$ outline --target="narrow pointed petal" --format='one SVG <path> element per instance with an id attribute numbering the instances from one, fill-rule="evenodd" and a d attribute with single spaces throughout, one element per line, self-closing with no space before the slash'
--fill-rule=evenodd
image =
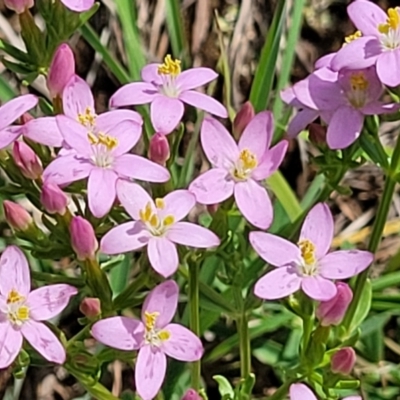
<path id="1" fill-rule="evenodd" d="M 47 360 L 58 364 L 62 364 L 65 362 L 66 356 L 65 350 L 59 339 L 55 335 L 43 322 L 37 322 L 33 320 L 29 320 L 21 326 L 21 332 L 24 337 L 35 350 L 39 353 Z"/>
<path id="2" fill-rule="evenodd" d="M 27 305 L 29 308 L 29 314 L 31 318 L 37 321 L 42 321 L 51 319 L 61 313 L 67 306 L 70 300 L 70 298 L 78 293 L 77 289 L 71 285 L 63 284 L 55 284 L 46 286 L 36 289 L 29 293 L 27 300 Z"/>
<path id="3" fill-rule="evenodd" d="M 157 312 L 159 314 L 156 320 L 155 327 L 162 329 L 172 320 L 176 312 L 178 302 L 179 288 L 176 282 L 172 280 L 168 280 L 158 285 L 153 289 L 150 292 L 146 298 L 142 308 L 142 320 L 145 320 L 145 313 L 152 313 Z"/>
<path id="4" fill-rule="evenodd" d="M 210 68 L 200 67 L 195 67 L 197 68 L 192 68 L 184 71 L 177 76 L 176 80 L 176 84 L 178 88 L 182 91 L 184 91 L 197 88 L 206 84 L 217 78 L 218 74 Z"/>
<path id="5" fill-rule="evenodd" d="M 245 182 L 239 182 L 235 185 L 234 194 L 236 203 L 240 211 L 247 220 L 253 225 L 261 229 L 267 229 L 271 225 L 273 218 L 273 209 L 272 204 L 266 189 L 252 179 L 249 179 Z"/>
<path id="6" fill-rule="evenodd" d="M 146 345 L 140 349 L 136 362 L 135 371 L 135 381 L 137 393 L 144 400 L 152 400 L 160 390 L 165 377 L 167 363 L 165 354 L 159 349 L 155 347 L 154 348 L 149 345 Z"/>
<path id="7" fill-rule="evenodd" d="M 319 111 L 308 108 L 303 108 L 302 110 L 298 111 L 296 115 L 292 118 L 288 126 L 287 130 L 287 134 L 289 138 L 293 138 L 297 136 L 300 132 L 306 129 L 306 127 L 318 117 Z"/>
<path id="8" fill-rule="evenodd" d="M 74 75 L 67 84 L 63 92 L 63 108 L 64 114 L 72 119 L 76 120 L 79 114 L 83 114 L 88 107 L 94 113 L 94 99 L 90 88 L 86 81 L 76 75 Z"/>
<path id="9" fill-rule="evenodd" d="M 273 300 L 283 298 L 299 290 L 301 283 L 301 277 L 297 273 L 293 272 L 291 267 L 283 267 L 272 270 L 258 280 L 255 285 L 254 292 L 257 297 L 268 300 Z"/>
<path id="10" fill-rule="evenodd" d="M 33 95 L 29 94 L 20 96 L 7 102 L 0 107 L 0 131 L 2 130 L 19 118 L 26 112 L 36 106 L 38 102 L 38 98 Z"/>
<path id="11" fill-rule="evenodd" d="M 162 85 L 163 82 L 161 77 L 158 73 L 158 69 L 161 64 L 159 63 L 152 63 L 143 67 L 141 71 L 141 76 L 143 80 L 144 81 L 148 83 L 153 83 L 156 85 Z"/>
<path id="12" fill-rule="evenodd" d="M 17 290 L 20 295 L 27 296 L 31 289 L 30 274 L 29 266 L 26 258 L 22 251 L 17 246 L 11 245 L 4 250 L 0 258 L 0 292 L 5 298 L 13 289 Z"/>
<path id="13" fill-rule="evenodd" d="M 175 273 L 179 265 L 178 253 L 175 244 L 166 237 L 152 237 L 149 241 L 147 250 L 149 261 L 154 270 L 165 278 L 170 276 Z"/>
<path id="14" fill-rule="evenodd" d="M 375 101 L 363 107 L 361 111 L 365 115 L 376 115 L 393 113 L 398 111 L 400 107 L 400 104 L 396 103 L 385 104 L 385 103 L 379 101 Z"/>
<path id="15" fill-rule="evenodd" d="M 384 52 L 378 57 L 376 66 L 377 68 L 377 73 L 382 83 L 390 87 L 397 87 L 400 83 L 400 76 L 392 71 L 398 71 L 400 68 L 400 48 L 393 50 Z"/>
<path id="16" fill-rule="evenodd" d="M 290 400 L 317 400 L 317 398 L 311 390 L 305 385 L 301 383 L 295 383 L 297 384 L 292 384 L 290 387 Z"/>
<path id="17" fill-rule="evenodd" d="M 61 147 L 63 143 L 63 138 L 57 124 L 55 117 L 40 117 L 42 118 L 33 119 L 26 123 L 23 128 L 23 132 L 24 136 L 33 141 L 47 146 L 54 147 Z"/>
<path id="18" fill-rule="evenodd" d="M 120 179 L 117 183 L 117 194 L 118 198 L 122 205 L 131 217 L 135 220 L 140 220 L 140 211 L 144 209 L 149 202 L 152 206 L 152 208 L 155 208 L 154 202 L 146 190 L 136 183 L 129 181 Z"/>
<path id="19" fill-rule="evenodd" d="M 205 111 L 213 115 L 223 118 L 227 118 L 228 114 L 226 108 L 219 102 L 213 98 L 209 96 L 199 92 L 191 90 L 185 91 L 180 94 L 179 97 L 180 100 L 194 107 Z"/>
<path id="20" fill-rule="evenodd" d="M 191 362 L 201 359 L 203 352 L 203 346 L 200 339 L 192 332 L 184 326 L 177 324 L 170 324 L 165 327 L 165 330 L 169 332 L 170 338 L 162 343 L 162 349 L 166 355 L 180 361 Z"/>
<path id="21" fill-rule="evenodd" d="M 6 321 L 0 323 L 0 370 L 4 369 L 10 366 L 16 358 L 21 350 L 23 341 L 23 337 L 20 331 L 14 330 L 11 324 Z"/>
<path id="22" fill-rule="evenodd" d="M 328 254 L 319 261 L 320 274 L 324 277 L 330 279 L 346 279 L 358 274 L 367 268 L 373 261 L 374 255 L 368 251 L 354 250 L 340 250 Z"/>
<path id="23" fill-rule="evenodd" d="M 358 30 L 361 31 L 364 36 L 378 36 L 379 34 L 378 28 L 379 24 L 383 24 L 386 22 L 387 16 L 385 12 L 378 6 L 370 1 L 364 0 L 358 0 L 350 4 L 347 8 L 347 12 L 351 20 Z"/>
<path id="24" fill-rule="evenodd" d="M 111 97 L 110 102 L 110 107 L 118 107 L 130 105 L 138 105 L 150 103 L 152 101 L 153 101 L 158 94 L 156 87 L 150 83 L 140 82 L 134 82 L 125 85 L 115 92 L 115 94 Z"/>
<path id="25" fill-rule="evenodd" d="M 106 318 L 95 323 L 91 330 L 92 336 L 99 342 L 112 348 L 115 348 L 121 350 L 130 351 L 139 349 L 143 341 L 145 332 L 143 324 L 140 320 L 136 320 L 132 318 L 116 316 L 116 317 Z"/>
<path id="26" fill-rule="evenodd" d="M 252 246 L 261 258 L 263 258 L 267 263 L 278 267 L 286 265 L 296 261 L 296 260 L 300 259 L 301 255 L 299 248 L 295 245 L 287 240 L 269 233 L 261 232 L 251 232 L 249 236 L 249 240 Z"/>
<path id="27" fill-rule="evenodd" d="M 11 126 L 0 131 L 0 149 L 6 148 L 7 147 L 12 143 L 18 139 L 21 134 L 23 134 L 24 129 L 23 126 Z"/>
<path id="28" fill-rule="evenodd" d="M 220 244 L 220 240 L 213 232 L 208 229 L 198 225 L 188 222 L 177 222 L 168 229 L 167 233 L 167 237 L 172 241 L 179 244 L 193 247 L 198 248 L 209 248 L 218 246 Z"/>
<path id="29" fill-rule="evenodd" d="M 137 222 L 130 222 L 124 223 L 113 228 L 105 234 L 101 241 L 100 247 L 100 251 L 105 254 L 112 255 L 137 250 L 147 245 L 148 241 L 151 236 L 150 234 L 141 221 Z"/>
<path id="30" fill-rule="evenodd" d="M 196 204 L 196 199 L 193 193 L 188 190 L 176 190 L 171 192 L 164 197 L 164 202 L 165 206 L 163 210 L 163 215 L 173 215 L 176 223 L 185 217 L 186 217 Z"/>
<path id="31" fill-rule="evenodd" d="M 233 195 L 235 183 L 230 177 L 225 169 L 217 168 L 212 168 L 199 176 L 190 184 L 189 189 L 195 196 L 197 201 L 201 204 L 218 204 Z"/>
<path id="32" fill-rule="evenodd" d="M 333 239 L 334 231 L 334 223 L 332 214 L 327 204 L 325 203 L 317 203 L 309 212 L 306 217 L 302 226 L 299 240 L 309 240 L 315 245 L 316 257 L 319 259 L 326 255 L 330 248 Z"/>
<path id="33" fill-rule="evenodd" d="M 311 298 L 318 301 L 327 301 L 331 299 L 336 295 L 337 289 L 335 285 L 332 281 L 326 279 L 321 276 L 315 276 L 311 277 L 303 277 L 301 285 L 303 291 Z"/>
<path id="34" fill-rule="evenodd" d="M 334 57 L 336 54 L 336 52 L 332 52 L 334 53 L 329 53 L 323 56 L 316 60 L 316 61 L 313 68 L 318 69 L 326 67 L 330 68 L 331 62 Z"/>
<path id="35" fill-rule="evenodd" d="M 181 121 L 184 113 L 184 106 L 181 100 L 176 98 L 172 98 L 162 95 L 158 95 L 152 102 L 150 108 L 150 114 L 151 120 L 156 132 L 167 134 L 171 133 L 178 125 Z"/>

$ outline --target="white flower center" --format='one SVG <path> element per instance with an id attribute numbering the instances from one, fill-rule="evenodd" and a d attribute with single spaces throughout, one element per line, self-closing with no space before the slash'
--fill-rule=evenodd
<path id="1" fill-rule="evenodd" d="M 20 295 L 14 288 L 8 295 L 6 302 L 6 306 L 5 310 L 2 310 L 6 315 L 7 318 L 13 325 L 20 326 L 29 319 L 29 308 L 25 304 L 26 300 L 24 296 Z"/>
<path id="2" fill-rule="evenodd" d="M 162 343 L 170 338 L 170 332 L 163 329 L 159 329 L 155 328 L 156 321 L 160 313 L 156 312 L 150 313 L 146 311 L 144 314 L 145 320 L 145 334 L 144 341 L 145 339 L 145 344 L 149 344 L 158 348 Z"/>
<path id="3" fill-rule="evenodd" d="M 139 212 L 140 218 L 150 232 L 155 236 L 162 236 L 171 225 L 175 223 L 175 219 L 173 215 L 160 216 L 161 212 L 165 207 L 165 202 L 161 199 L 155 199 L 156 206 L 156 210 L 153 210 L 152 205 L 149 201 L 146 206 L 146 207 Z"/>
<path id="4" fill-rule="evenodd" d="M 305 276 L 314 276 L 318 275 L 318 270 L 317 261 L 315 253 L 315 246 L 310 240 L 306 239 L 307 240 L 302 240 L 298 243 L 301 253 L 301 262 L 298 266 L 300 275 Z"/>
<path id="5" fill-rule="evenodd" d="M 112 151 L 118 144 L 118 140 L 114 137 L 100 133 L 97 135 L 89 131 L 88 135 L 88 139 L 92 147 L 93 154 L 92 159 L 93 163 L 98 166 L 103 168 L 107 168 L 111 166 L 114 160 L 113 156 Z"/>
<path id="6" fill-rule="evenodd" d="M 378 30 L 380 34 L 380 41 L 384 50 L 391 50 L 396 49 L 400 47 L 400 12 L 399 14 L 400 7 L 395 8 L 389 8 L 387 12 L 388 17 L 385 23 L 378 25 Z"/>
<path id="7" fill-rule="evenodd" d="M 158 73 L 162 80 L 162 85 L 159 90 L 163 94 L 168 97 L 174 98 L 178 97 L 180 93 L 179 89 L 176 84 L 176 77 L 181 73 L 180 60 L 173 60 L 170 55 L 167 55 L 164 60 L 164 63 L 158 67 Z"/>
<path id="8" fill-rule="evenodd" d="M 254 153 L 247 149 L 243 149 L 240 153 L 239 157 L 234 166 L 232 173 L 232 177 L 237 181 L 244 181 L 248 179 L 251 175 L 252 171 L 257 167 L 258 163 L 257 157 Z"/>

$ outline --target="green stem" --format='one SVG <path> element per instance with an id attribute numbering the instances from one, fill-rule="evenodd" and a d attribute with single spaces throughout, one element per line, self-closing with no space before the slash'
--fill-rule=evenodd
<path id="1" fill-rule="evenodd" d="M 280 400 L 286 397 L 287 394 L 290 386 L 294 381 L 295 380 L 288 380 L 277 390 L 276 390 L 272 396 L 268 397 L 268 400 Z"/>
<path id="2" fill-rule="evenodd" d="M 301 352 L 302 354 L 302 358 L 307 356 L 307 350 L 311 334 L 313 327 L 314 320 L 311 316 L 307 316 L 303 318 L 303 331 L 302 344 L 302 348 Z"/>
<path id="3" fill-rule="evenodd" d="M 237 323 L 240 345 L 240 355 L 241 377 L 242 379 L 246 379 L 250 375 L 251 371 L 251 352 L 249 332 L 248 325 L 248 317 L 246 313 L 247 312 L 243 312 L 241 316 L 237 319 Z"/>

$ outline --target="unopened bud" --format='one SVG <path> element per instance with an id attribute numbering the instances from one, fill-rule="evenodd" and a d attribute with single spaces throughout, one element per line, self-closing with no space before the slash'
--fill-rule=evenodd
<path id="1" fill-rule="evenodd" d="M 11 201 L 5 200 L 3 203 L 5 218 L 8 223 L 14 230 L 19 231 L 26 231 L 33 222 L 32 218 L 28 212 L 24 208 L 18 204 Z"/>
<path id="2" fill-rule="evenodd" d="M 189 389 L 182 398 L 181 400 L 202 400 L 202 397 L 193 389 Z"/>
<path id="3" fill-rule="evenodd" d="M 233 129 L 234 137 L 238 140 L 246 127 L 253 118 L 255 115 L 255 111 L 251 102 L 249 101 L 248 101 L 243 104 L 241 108 L 236 115 L 234 120 L 233 123 Z"/>
<path id="4" fill-rule="evenodd" d="M 77 256 L 79 260 L 84 261 L 82 260 L 93 259 L 98 248 L 98 244 L 93 227 L 87 220 L 79 216 L 77 217 L 73 217 L 70 226 L 71 245 Z"/>
<path id="5" fill-rule="evenodd" d="M 57 48 L 52 60 L 49 70 L 47 81 L 47 86 L 50 92 L 51 97 L 54 98 L 58 96 L 61 97 L 64 89 L 66 85 L 75 73 L 75 62 L 74 55 L 71 49 L 67 44 L 63 43 Z"/>
<path id="6" fill-rule="evenodd" d="M 353 297 L 353 294 L 350 288 L 347 284 L 342 282 L 336 283 L 337 291 L 336 295 L 331 299 L 327 301 L 321 302 L 317 308 L 316 315 L 320 322 L 322 326 L 339 325 L 342 321 L 345 315 L 349 305 Z"/>
<path id="7" fill-rule="evenodd" d="M 14 11 L 19 14 L 23 13 L 26 10 L 34 6 L 34 0 L 4 0 L 4 3 L 6 7 Z"/>
<path id="8" fill-rule="evenodd" d="M 80 312 L 88 318 L 94 318 L 100 315 L 101 311 L 101 303 L 99 299 L 97 298 L 87 297 L 82 301 L 79 308 Z"/>
<path id="9" fill-rule="evenodd" d="M 34 119 L 34 118 L 31 114 L 27 113 L 24 113 L 20 118 L 21 125 L 23 125 Z"/>
<path id="10" fill-rule="evenodd" d="M 207 210 L 208 211 L 210 215 L 214 215 L 217 211 L 219 207 L 219 204 L 211 204 L 206 206 Z"/>
<path id="11" fill-rule="evenodd" d="M 326 127 L 316 123 L 310 123 L 308 128 L 309 132 L 309 139 L 311 143 L 318 146 L 325 145 L 326 143 L 327 132 L 327 128 Z"/>
<path id="12" fill-rule="evenodd" d="M 65 215 L 66 209 L 68 202 L 68 198 L 66 194 L 55 184 L 48 180 L 43 183 L 40 199 L 42 204 L 48 213 L 52 214 L 56 214 Z"/>
<path id="13" fill-rule="evenodd" d="M 345 375 L 349 375 L 352 371 L 356 361 L 356 354 L 353 348 L 349 347 L 346 347 L 339 350 L 332 356 L 331 361 L 331 369 L 333 373 L 339 373 Z"/>
<path id="14" fill-rule="evenodd" d="M 39 158 L 33 150 L 26 143 L 19 141 L 15 141 L 13 148 L 13 153 L 12 151 L 14 161 L 21 171 L 22 175 L 29 179 L 36 180 L 41 176 L 43 171 L 42 164 Z"/>
<path id="15" fill-rule="evenodd" d="M 153 135 L 150 141 L 149 150 L 149 159 L 160 165 L 165 166 L 166 161 L 170 158 L 170 149 L 168 141 L 165 135 L 161 133 L 157 133 Z"/>

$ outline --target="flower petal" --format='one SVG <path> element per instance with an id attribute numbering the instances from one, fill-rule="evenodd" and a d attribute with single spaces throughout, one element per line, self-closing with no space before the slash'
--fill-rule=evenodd
<path id="1" fill-rule="evenodd" d="M 145 313 L 153 313 L 155 312 L 159 314 L 155 323 L 155 327 L 162 329 L 172 320 L 176 312 L 177 306 L 178 304 L 179 288 L 176 282 L 172 280 L 168 280 L 158 285 L 150 291 L 145 300 L 142 309 L 142 320 L 145 321 Z"/>
<path id="2" fill-rule="evenodd" d="M 26 258 L 24 254 L 17 246 L 11 245 L 4 250 L 0 258 L 0 293 L 6 298 L 12 290 L 16 290 L 21 295 L 26 297 L 30 291 L 31 287 L 29 266 Z"/>
<path id="3" fill-rule="evenodd" d="M 27 299 L 27 305 L 29 308 L 29 314 L 31 318 L 37 321 L 49 320 L 62 312 L 67 306 L 71 297 L 77 294 L 78 290 L 73 286 L 66 284 L 55 284 L 53 285 L 44 286 L 30 292 Z"/>
<path id="4" fill-rule="evenodd" d="M 184 106 L 181 100 L 176 98 L 172 98 L 162 95 L 158 95 L 152 102 L 150 108 L 150 113 L 151 121 L 154 127 L 156 132 L 167 134 L 171 133 L 178 125 L 182 119 L 184 112 Z"/>
<path id="5" fill-rule="evenodd" d="M 101 218 L 109 212 L 116 198 L 116 184 L 118 176 L 114 171 L 103 168 L 93 168 L 89 175 L 87 193 L 88 191 L 88 198 L 89 208 L 96 218 Z"/>
<path id="6" fill-rule="evenodd" d="M 287 240 L 269 233 L 261 232 L 251 232 L 249 235 L 249 240 L 252 246 L 259 256 L 264 259 L 267 263 L 278 267 L 287 265 L 301 258 L 300 249 L 295 245 Z"/>
<path id="7" fill-rule="evenodd" d="M 140 220 L 140 211 L 144 209 L 149 202 L 154 210 L 155 206 L 153 200 L 147 192 L 146 190 L 136 183 L 120 179 L 117 183 L 117 194 L 118 198 L 122 205 L 131 217 L 135 220 Z"/>
<path id="8" fill-rule="evenodd" d="M 314 276 L 310 277 L 303 277 L 301 285 L 302 289 L 305 293 L 307 295 L 311 298 L 318 301 L 326 301 L 332 299 L 336 295 L 337 289 L 334 283 L 320 276 Z"/>
<path id="9" fill-rule="evenodd" d="M 175 222 L 179 221 L 188 215 L 191 210 L 192 210 L 196 203 L 196 199 L 193 193 L 188 190 L 176 190 L 169 193 L 163 198 L 164 202 L 164 207 L 162 211 L 162 216 L 173 215 Z"/>
<path id="10" fill-rule="evenodd" d="M 377 68 L 377 73 L 382 83 L 390 87 L 397 87 L 400 83 L 400 77 L 397 73 L 393 73 L 393 71 L 398 71 L 400 67 L 400 50 L 399 48 L 389 51 L 384 52 L 378 57 L 376 66 Z"/>
<path id="11" fill-rule="evenodd" d="M 200 339 L 192 332 L 184 326 L 177 324 L 168 324 L 164 329 L 170 333 L 169 339 L 165 340 L 162 344 L 161 348 L 166 354 L 168 356 L 180 361 L 191 362 L 200 360 L 203 354 L 203 346 Z"/>
<path id="12" fill-rule="evenodd" d="M 207 95 L 193 90 L 188 90 L 190 91 L 185 91 L 180 94 L 179 97 L 180 100 L 194 107 L 205 111 L 222 118 L 227 118 L 228 114 L 226 108 L 219 102 L 213 98 Z"/>
<path id="13" fill-rule="evenodd" d="M 137 393 L 144 400 L 152 400 L 160 390 L 165 377 L 167 363 L 165 354 L 159 349 L 150 345 L 145 345 L 140 350 L 136 361 L 135 372 L 135 381 Z"/>
<path id="14" fill-rule="evenodd" d="M 387 16 L 385 12 L 378 6 L 370 1 L 364 0 L 353 1 L 347 8 L 348 15 L 353 23 L 356 27 L 365 36 L 378 36 L 379 34 L 378 28 L 379 24 L 383 24 L 386 22 Z"/>
<path id="15" fill-rule="evenodd" d="M 363 107 L 361 111 L 365 115 L 376 115 L 393 113 L 398 111 L 400 107 L 400 104 L 396 103 L 385 104 L 385 103 L 379 101 L 375 101 L 373 102 L 368 104 Z"/>
<path id="16" fill-rule="evenodd" d="M 118 109 L 106 112 L 105 112 L 97 116 L 96 121 L 96 125 L 100 132 L 109 133 L 112 128 L 116 126 L 123 121 L 129 121 L 134 122 L 140 125 L 144 124 L 143 123 L 143 119 L 141 115 L 137 112 L 132 110 Z"/>
<path id="17" fill-rule="evenodd" d="M 142 80 L 149 83 L 153 83 L 156 85 L 162 85 L 163 82 L 161 77 L 158 73 L 158 68 L 159 68 L 161 64 L 159 63 L 152 63 L 147 65 L 142 68 L 141 73 Z"/>
<path id="18" fill-rule="evenodd" d="M 33 320 L 30 320 L 21 325 L 21 332 L 24 337 L 35 350 L 43 356 L 47 360 L 59 364 L 64 364 L 66 357 L 66 353 L 64 348 L 60 341 L 50 329 L 42 322 L 37 322 Z"/>
<path id="19" fill-rule="evenodd" d="M 33 119 L 26 123 L 23 127 L 23 132 L 24 136 L 33 141 L 47 146 L 54 147 L 61 147 L 63 143 L 63 138 L 57 124 L 55 117 L 40 117 L 42 118 Z"/>
<path id="20" fill-rule="evenodd" d="M 320 274 L 324 277 L 330 279 L 346 279 L 358 274 L 364 270 L 372 263 L 374 258 L 373 254 L 367 251 L 355 250 L 340 250 L 328 254 L 319 261 Z"/>
<path id="21" fill-rule="evenodd" d="M 93 114 L 94 110 L 94 99 L 90 88 L 86 81 L 75 74 L 70 80 L 65 87 L 63 91 L 63 108 L 64 114 L 74 120 L 77 120 L 79 114 L 83 114 L 88 107 Z"/>
<path id="22" fill-rule="evenodd" d="M 305 385 L 301 383 L 295 383 L 297 384 L 292 384 L 290 387 L 290 400 L 317 400 L 317 398 L 311 390 L 310 388 L 309 388 Z"/>
<path id="23" fill-rule="evenodd" d="M 92 326 L 91 333 L 96 340 L 103 344 L 116 349 L 128 351 L 137 350 L 142 344 L 144 337 L 144 327 L 141 321 L 132 318 L 117 316 L 115 317 L 107 318 L 97 322 Z"/>
<path id="24" fill-rule="evenodd" d="M 38 102 L 38 98 L 33 95 L 29 94 L 20 96 L 7 102 L 0 107 L 0 131 L 2 130 L 12 123 L 20 117 L 26 112 L 36 106 Z"/>
<path id="25" fill-rule="evenodd" d="M 179 260 L 177 250 L 175 244 L 166 237 L 153 237 L 149 239 L 147 251 L 150 264 L 156 272 L 157 272 L 165 278 L 170 276 L 175 273 L 179 265 Z"/>
<path id="26" fill-rule="evenodd" d="M 9 367 L 17 357 L 22 347 L 23 341 L 23 337 L 20 331 L 13 329 L 12 325 L 8 321 L 0 322 L 0 370 Z"/>
<path id="27" fill-rule="evenodd" d="M 195 196 L 197 201 L 201 204 L 217 204 L 229 198 L 233 193 L 235 184 L 226 170 L 221 168 L 212 168 L 199 176 L 190 184 L 189 189 Z"/>
<path id="28" fill-rule="evenodd" d="M 179 244 L 193 247 L 198 248 L 206 248 L 215 247 L 220 244 L 220 239 L 213 232 L 208 229 L 198 225 L 188 222 L 177 222 L 170 227 L 167 232 L 167 236 L 171 241 Z"/>
<path id="29" fill-rule="evenodd" d="M 334 231 L 334 223 L 332 214 L 327 204 L 325 203 L 319 203 L 310 210 L 305 219 L 302 226 L 299 240 L 309 240 L 315 245 L 316 257 L 319 259 L 326 255 L 330 248 L 333 239 Z"/>
<path id="30" fill-rule="evenodd" d="M 24 129 L 23 126 L 10 126 L 7 128 L 2 129 L 4 130 L 0 130 L 0 149 L 6 148 L 7 147 L 16 140 L 17 140 L 20 135 L 23 134 Z"/>
<path id="31" fill-rule="evenodd" d="M 137 105 L 146 104 L 152 102 L 158 94 L 157 88 L 153 84 L 149 83 L 141 82 L 134 82 L 125 85 L 118 89 L 110 99 L 110 107 L 118 107 L 130 105 Z"/>
<path id="32" fill-rule="evenodd" d="M 302 131 L 312 122 L 318 117 L 319 113 L 318 111 L 308 108 L 304 108 L 298 111 L 296 115 L 292 118 L 288 126 L 287 130 L 287 134 L 289 138 L 294 138 Z"/>
<path id="33" fill-rule="evenodd" d="M 271 201 L 268 194 L 267 190 L 258 183 L 252 179 L 248 179 L 247 181 L 236 183 L 234 190 L 235 201 L 242 215 L 253 225 L 261 229 L 267 229 L 271 225 L 273 217 L 273 210 Z"/>
<path id="34" fill-rule="evenodd" d="M 95 0 L 61 0 L 64 5 L 69 9 L 76 12 L 83 12 L 89 10 L 93 5 Z"/>
<path id="35" fill-rule="evenodd" d="M 273 300 L 283 298 L 295 292 L 300 288 L 301 282 L 301 277 L 296 273 L 292 271 L 292 268 L 288 267 L 283 267 L 272 270 L 258 280 L 255 285 L 254 292 L 257 297 L 268 300 Z"/>
<path id="36" fill-rule="evenodd" d="M 336 52 L 331 52 L 333 53 L 329 53 L 321 57 L 315 61 L 314 66 L 315 69 L 318 69 L 326 67 L 330 68 L 330 65 L 333 58 L 336 54 Z"/>
<path id="37" fill-rule="evenodd" d="M 210 68 L 200 67 L 191 68 L 182 72 L 177 76 L 176 80 L 176 84 L 178 88 L 182 91 L 184 91 L 197 88 L 206 84 L 217 78 L 218 74 Z"/>

